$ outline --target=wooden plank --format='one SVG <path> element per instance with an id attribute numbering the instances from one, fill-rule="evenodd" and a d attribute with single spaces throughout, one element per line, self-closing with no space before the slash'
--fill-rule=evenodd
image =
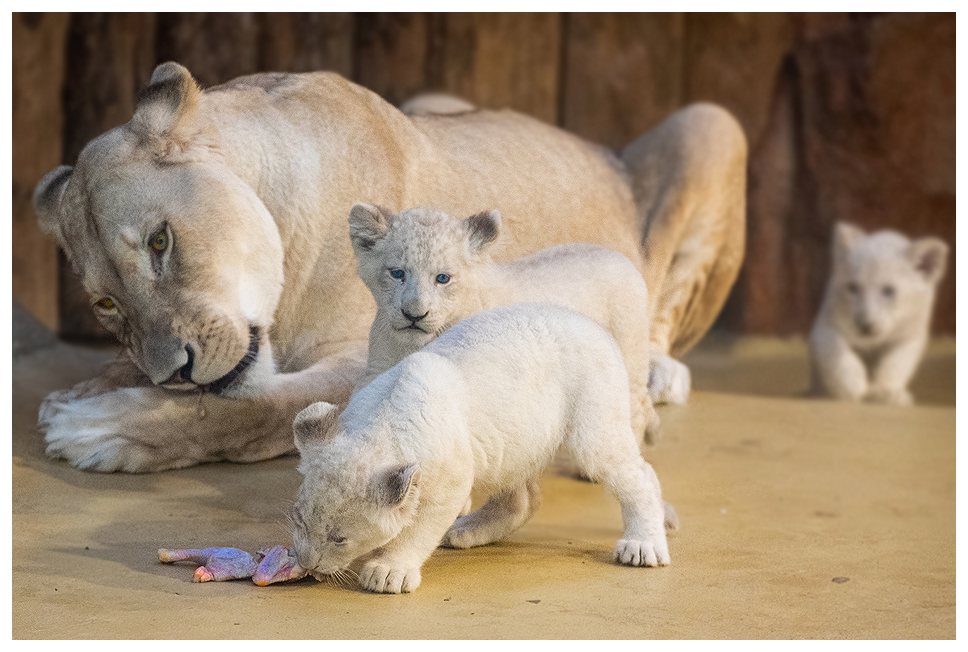
<path id="1" fill-rule="evenodd" d="M 557 125 L 562 33 L 560 15 L 556 13 L 451 13 L 446 15 L 445 37 L 442 50 L 443 88 L 482 107 L 498 109 L 512 108 Z"/>
<path id="2" fill-rule="evenodd" d="M 783 57 L 790 49 L 798 33 L 799 17 L 794 13 L 687 13 L 686 18 L 683 69 L 683 102 L 710 101 L 720 104 L 732 112 L 744 128 L 751 146 L 755 146 L 767 122 L 776 81 Z"/>
<path id="3" fill-rule="evenodd" d="M 68 43 L 67 74 L 64 89 L 65 130 L 63 155 L 66 162 L 73 164 L 87 142 L 112 128 L 127 122 L 133 116 L 137 94 L 147 82 L 155 64 L 154 55 L 155 18 L 153 14 L 139 13 L 76 13 L 71 15 Z M 104 338 L 109 336 L 92 315 L 86 294 L 66 261 L 62 256 L 59 277 L 60 333 L 67 338 Z"/>
<path id="4" fill-rule="evenodd" d="M 680 13 L 576 13 L 568 15 L 565 24 L 565 53 L 563 71 L 562 123 L 564 127 L 592 141 L 617 149 L 622 148 L 663 120 L 680 105 L 682 92 L 682 55 L 684 32 L 684 16 Z"/>
<path id="5" fill-rule="evenodd" d="M 187 67 L 198 82 L 204 86 L 216 85 L 242 75 L 260 72 L 260 46 L 261 29 L 257 14 L 253 13 L 164 13 L 158 15 L 157 46 L 156 53 L 159 61 L 174 60 Z"/>
<path id="6" fill-rule="evenodd" d="M 61 163 L 63 119 L 61 105 L 68 23 L 68 15 L 60 13 L 13 13 L 12 18 L 12 244 L 12 297 L 49 329 L 57 330 L 58 310 L 57 290 L 58 264 L 56 246 L 40 231 L 31 204 L 33 188 L 45 174 Z"/>
<path id="7" fill-rule="evenodd" d="M 258 16 L 262 31 L 260 42 L 261 59 L 259 67 L 261 71 L 290 72 L 305 72 L 326 70 L 336 72 L 348 78 L 353 75 L 353 34 L 354 16 L 350 12 L 337 13 L 265 13 Z"/>
<path id="8" fill-rule="evenodd" d="M 368 13 L 356 15 L 356 25 L 354 80 L 384 97 L 390 103 L 398 105 L 420 92 L 439 89 L 442 84 L 439 45 L 444 19 L 441 14 L 415 13 Z"/>

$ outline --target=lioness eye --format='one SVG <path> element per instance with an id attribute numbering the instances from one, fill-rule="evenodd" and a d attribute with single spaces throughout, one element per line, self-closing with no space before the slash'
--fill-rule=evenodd
<path id="1" fill-rule="evenodd" d="M 882 287 L 882 295 L 886 298 L 893 298 L 896 293 L 894 286 L 889 285 Z"/>
<path id="2" fill-rule="evenodd" d="M 346 537 L 340 536 L 329 535 L 328 538 L 329 541 L 337 545 L 341 545 L 346 543 Z"/>
<path id="3" fill-rule="evenodd" d="M 436 276 L 436 282 L 439 284 L 447 284 L 450 280 L 450 276 L 446 274 L 441 273 Z"/>
<path id="4" fill-rule="evenodd" d="M 114 300 L 110 297 L 103 297 L 93 304 L 100 309 L 108 311 L 116 309 L 116 304 Z"/>
<path id="5" fill-rule="evenodd" d="M 168 235 L 165 230 L 161 230 L 153 235 L 150 240 L 150 247 L 157 252 L 164 252 L 168 246 Z"/>
<path id="6" fill-rule="evenodd" d="M 395 279 L 399 280 L 403 280 L 405 276 L 404 270 L 400 269 L 391 269 L 390 272 L 390 276 Z"/>

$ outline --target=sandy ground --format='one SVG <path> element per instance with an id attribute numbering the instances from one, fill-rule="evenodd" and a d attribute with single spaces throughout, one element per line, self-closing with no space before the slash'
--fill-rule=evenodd
<path id="1" fill-rule="evenodd" d="M 852 405 L 802 398 L 807 372 L 803 342 L 710 339 L 690 357 L 696 390 L 688 407 L 663 407 L 664 437 L 648 454 L 663 484 L 664 496 L 678 508 L 683 529 L 669 540 L 673 565 L 659 569 L 626 568 L 612 564 L 609 554 L 622 529 L 618 506 L 599 486 L 573 479 L 556 465 L 543 478 L 544 504 L 531 521 L 507 541 L 468 551 L 438 550 L 424 567 L 422 584 L 414 595 L 373 595 L 310 580 L 261 588 L 248 581 L 193 585 L 191 565 L 159 565 L 158 547 L 236 546 L 251 551 L 288 540 L 283 515 L 300 484 L 293 456 L 252 465 L 217 464 L 152 475 L 90 474 L 45 458 L 35 424 L 38 405 L 47 392 L 88 376 L 109 353 L 59 344 L 15 359 L 13 371 L 12 504 L 12 633 L 14 639 L 285 638 L 955 638 L 955 350 L 953 341 L 935 342 L 912 390 L 924 403 L 914 409 Z"/>

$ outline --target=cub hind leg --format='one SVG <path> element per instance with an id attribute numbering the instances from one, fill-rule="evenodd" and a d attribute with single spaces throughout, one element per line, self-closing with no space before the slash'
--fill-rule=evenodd
<path id="1" fill-rule="evenodd" d="M 678 522 L 674 510 L 667 516 L 658 479 L 652 467 L 640 455 L 635 437 L 630 427 L 613 418 L 583 418 L 567 438 L 565 442 L 585 475 L 603 484 L 617 499 L 621 505 L 624 528 L 623 538 L 617 542 L 613 555 L 615 560 L 623 564 L 635 566 L 652 566 L 669 565 L 670 559 L 665 529 L 668 520 L 671 529 L 676 529 Z M 609 410 L 602 412 L 611 412 L 610 416 L 621 416 L 621 410 Z"/>
<path id="2" fill-rule="evenodd" d="M 470 514 L 459 516 L 447 532 L 443 540 L 442 545 L 454 548 L 466 548 L 483 545 L 503 538 L 515 531 L 530 519 L 540 504 L 540 490 L 538 478 L 532 478 L 524 484 L 491 496 L 483 506 Z"/>

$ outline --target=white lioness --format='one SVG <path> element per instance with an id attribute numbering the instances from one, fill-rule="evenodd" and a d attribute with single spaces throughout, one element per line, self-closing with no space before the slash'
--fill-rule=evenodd
<path id="1" fill-rule="evenodd" d="M 616 342 L 600 327 L 575 312 L 548 304 L 518 304 L 482 312 L 455 325 L 421 351 L 412 354 L 354 394 L 342 415 L 333 404 L 317 403 L 298 414 L 293 427 L 304 479 L 293 509 L 293 541 L 299 564 L 317 576 L 338 574 L 363 555 L 377 551 L 361 568 L 360 585 L 370 591 L 393 593 L 414 591 L 421 581 L 420 567 L 440 543 L 461 549 L 502 539 L 525 523 L 539 506 L 539 476 L 561 445 L 569 450 L 585 474 L 605 485 L 621 503 L 625 533 L 614 549 L 614 559 L 632 566 L 656 566 L 670 563 L 660 487 L 653 468 L 641 457 L 630 423 L 627 375 Z M 490 497 L 484 506 L 469 515 L 458 517 L 473 488 Z"/>
<path id="2" fill-rule="evenodd" d="M 408 355 L 419 350 L 452 325 L 484 309 L 522 302 L 547 302 L 571 308 L 605 328 L 617 340 L 629 375 L 633 431 L 651 443 L 658 431 L 658 421 L 648 391 L 649 367 L 649 294 L 642 276 L 625 256 L 601 246 L 581 243 L 555 246 L 507 263 L 493 263 L 490 252 L 501 231 L 500 213 L 494 209 L 459 220 L 435 208 L 412 208 L 395 215 L 364 203 L 356 203 L 349 214 L 350 233 L 358 264 L 358 274 L 374 296 L 378 310 L 370 330 L 367 369 L 357 385 L 358 389 Z"/>
<path id="3" fill-rule="evenodd" d="M 913 402 L 907 386 L 920 361 L 928 338 L 936 287 L 945 270 L 948 247 L 942 240 L 930 237 L 912 241 L 897 232 L 885 230 L 868 235 L 854 225 L 837 223 L 834 230 L 832 271 L 821 308 L 810 335 L 813 392 L 841 399 L 907 405 Z"/>
<path id="4" fill-rule="evenodd" d="M 654 351 L 680 356 L 706 330 L 720 310 L 741 262 L 744 236 L 746 145 L 741 129 L 727 112 L 705 104 L 679 111 L 618 158 L 563 131 L 511 111 L 470 111 L 454 115 L 407 116 L 374 94 L 332 73 L 252 75 L 201 92 L 185 67 L 169 62 L 156 68 L 131 120 L 88 143 L 74 167 L 62 166 L 46 176 L 35 190 L 35 203 L 41 226 L 65 251 L 89 295 L 96 317 L 125 345 L 127 357 L 96 378 L 46 398 L 38 421 L 50 454 L 92 471 L 152 471 L 216 460 L 255 461 L 292 451 L 291 422 L 300 409 L 316 401 L 345 402 L 364 368 L 374 301 L 357 277 L 345 217 L 358 197 L 397 210 L 407 206 L 432 205 L 462 216 L 484 205 L 498 208 L 515 237 L 500 256 L 516 258 L 558 243 L 589 241 L 621 252 L 655 284 Z"/>

